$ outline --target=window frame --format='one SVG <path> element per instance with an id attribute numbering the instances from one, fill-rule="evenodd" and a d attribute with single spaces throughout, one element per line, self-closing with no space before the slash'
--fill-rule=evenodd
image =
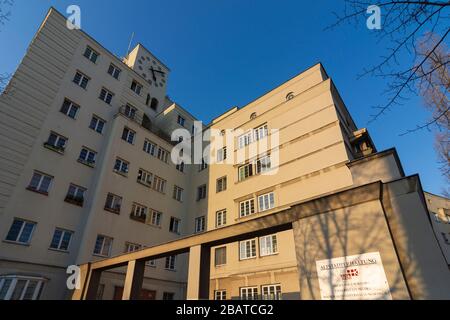
<path id="1" fill-rule="evenodd" d="M 51 250 L 65 252 L 69 252 L 70 244 L 71 244 L 74 233 L 73 231 L 61 228 L 56 227 L 53 234 L 52 239 L 50 243 L 49 248 Z M 56 248 L 52 246 L 55 239 L 56 233 L 58 231 L 62 232 L 61 233 L 59 241 L 58 239 L 58 244 Z M 61 248 L 63 243 L 64 237 L 67 233 L 68 234 L 70 235 L 66 248 L 66 249 Z"/>
<path id="2" fill-rule="evenodd" d="M 44 173 L 40 171 L 34 170 L 33 173 L 32 177 L 27 188 L 28 190 L 42 194 L 47 195 L 48 195 L 53 183 L 54 177 L 48 174 Z M 46 189 L 41 189 L 43 181 L 46 178 L 50 179 Z M 32 183 L 36 175 L 40 175 L 39 181 L 36 186 L 32 186 Z"/>
<path id="3" fill-rule="evenodd" d="M 257 239 L 249 239 L 247 240 L 239 241 L 239 261 L 248 260 L 257 258 L 257 242 L 256 244 Z M 250 243 L 248 247 L 247 244 Z M 244 251 L 241 249 L 245 249 Z M 247 250 L 249 249 L 250 251 Z"/>
<path id="4" fill-rule="evenodd" d="M 91 118 L 91 120 L 89 126 L 90 129 L 100 134 L 102 134 L 106 124 L 106 120 L 105 120 L 98 116 L 94 114 L 93 114 Z M 98 129 L 99 129 L 99 124 L 102 123 L 100 132 Z M 95 120 L 95 124 L 93 127 L 93 123 Z"/>
<path id="5" fill-rule="evenodd" d="M 114 238 L 100 234 L 98 234 L 96 240 L 94 247 L 93 254 L 95 256 L 106 257 L 110 257 L 112 249 L 113 242 Z M 99 239 L 99 237 L 103 237 L 103 241 L 101 246 L 100 253 L 96 253 L 95 251 L 97 246 L 97 242 Z M 108 239 L 109 242 L 107 255 L 103 254 L 103 252 L 105 248 L 105 244 Z"/>
<path id="6" fill-rule="evenodd" d="M 275 193 L 272 191 L 267 193 L 259 195 L 258 194 L 257 200 L 258 208 L 258 212 L 263 212 L 271 210 L 275 208 Z M 261 200 L 262 198 L 262 202 Z M 262 207 L 261 205 L 262 203 Z"/>
<path id="7" fill-rule="evenodd" d="M 227 246 L 222 246 L 214 249 L 214 265 L 217 269 L 217 267 L 225 266 L 227 263 Z M 218 254 L 219 250 L 223 250 L 225 252 L 218 256 Z M 223 262 L 222 260 L 223 258 Z"/>
<path id="8" fill-rule="evenodd" d="M 30 245 L 33 235 L 37 225 L 37 223 L 32 221 L 20 218 L 14 218 L 4 240 L 5 241 L 11 243 L 23 245 Z M 14 240 L 8 239 L 9 236 L 16 221 L 18 221 L 22 223 L 20 226 L 19 230 Z M 21 241 L 22 236 L 25 228 L 27 224 L 31 225 L 32 227 L 26 240 L 27 241 Z"/>
<path id="9" fill-rule="evenodd" d="M 215 222 L 216 229 L 221 227 L 226 226 L 227 222 L 227 217 L 226 219 L 227 211 L 226 209 L 224 209 L 216 211 Z M 220 224 L 219 221 L 219 216 L 220 218 Z"/>
<path id="10" fill-rule="evenodd" d="M 201 233 L 206 231 L 206 216 L 204 215 L 202 216 L 196 217 L 194 223 L 194 233 Z"/>
<path id="11" fill-rule="evenodd" d="M 83 56 L 93 63 L 96 64 L 97 64 L 97 61 L 100 56 L 100 52 L 99 54 L 95 49 L 94 50 L 91 46 L 87 45 L 83 54 Z M 90 53 L 87 52 L 91 51 L 90 52 Z"/>
<path id="12" fill-rule="evenodd" d="M 254 198 L 250 198 L 239 202 L 239 216 L 240 218 L 244 218 L 254 214 L 256 214 L 255 204 L 255 200 Z M 244 208 L 244 212 L 241 210 Z M 243 207 L 242 205 L 244 205 L 244 207 Z M 248 206 L 247 205 L 248 202 Z"/>
<path id="13" fill-rule="evenodd" d="M 114 79 L 119 80 L 120 75 L 122 71 L 122 70 L 112 63 L 110 63 L 110 66 L 108 68 L 107 73 L 113 77 Z M 117 71 L 117 77 L 115 76 L 116 72 Z M 110 73 L 111 68 L 112 70 Z"/>
<path id="14" fill-rule="evenodd" d="M 176 217 L 171 216 L 169 226 L 169 232 L 176 233 L 176 234 L 180 234 L 180 231 L 181 219 L 180 219 Z"/>
<path id="15" fill-rule="evenodd" d="M 60 109 L 60 112 L 70 118 L 75 120 L 79 110 L 81 107 L 77 104 L 75 103 L 71 100 L 65 97 L 62 105 Z M 73 113 L 71 112 L 74 108 L 75 110 L 75 111 L 72 117 L 71 115 Z M 64 109 L 67 108 L 67 109 L 65 112 Z M 66 105 L 67 103 L 68 105 L 68 106 Z"/>
<path id="16" fill-rule="evenodd" d="M 271 234 L 273 235 L 268 235 L 260 237 L 259 240 L 259 253 L 260 257 L 263 257 L 267 256 L 276 255 L 279 253 L 278 248 L 278 239 L 277 234 Z"/>

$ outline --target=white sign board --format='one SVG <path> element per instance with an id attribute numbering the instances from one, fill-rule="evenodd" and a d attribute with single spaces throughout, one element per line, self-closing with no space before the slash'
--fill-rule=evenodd
<path id="1" fill-rule="evenodd" d="M 389 286 L 386 277 L 379 252 L 374 252 L 357 255 L 316 261 L 317 272 L 322 300 L 392 300 Z"/>

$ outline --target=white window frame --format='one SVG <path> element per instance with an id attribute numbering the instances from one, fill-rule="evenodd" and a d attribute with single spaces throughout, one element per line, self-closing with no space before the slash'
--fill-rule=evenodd
<path id="1" fill-rule="evenodd" d="M 31 179 L 28 188 L 35 191 L 43 193 L 48 194 L 50 189 L 52 185 L 53 180 L 53 176 L 51 176 L 42 172 L 38 171 L 34 171 Z M 49 179 L 50 180 L 46 189 L 43 189 L 41 190 L 42 185 L 45 178 Z M 31 184 L 33 181 L 35 176 L 39 176 L 39 180 L 36 186 L 32 186 Z"/>
<path id="2" fill-rule="evenodd" d="M 13 275 L 4 276 L 0 277 L 0 291 L 3 291 L 3 287 L 6 283 L 7 280 L 11 280 L 8 288 L 2 300 L 10 300 L 13 296 L 16 289 L 17 283 L 20 281 L 27 281 L 23 287 L 18 300 L 24 300 L 27 290 L 31 282 L 33 281 L 37 282 L 36 287 L 35 287 L 30 300 L 38 300 L 42 291 L 44 285 L 47 280 L 41 277 L 33 277 Z"/>
<path id="3" fill-rule="evenodd" d="M 95 64 L 96 64 L 97 60 L 100 55 L 98 52 L 91 47 L 90 46 L 86 46 L 86 48 L 83 54 L 83 56 L 87 58 L 90 61 Z"/>
<path id="4" fill-rule="evenodd" d="M 138 95 L 140 95 L 142 91 L 143 87 L 138 81 L 134 80 L 132 80 L 132 83 L 130 87 L 131 90 Z"/>
<path id="5" fill-rule="evenodd" d="M 155 210 L 152 209 L 151 216 L 149 222 L 149 224 L 155 226 L 159 227 L 161 226 L 162 216 L 163 215 L 162 212 Z"/>
<path id="6" fill-rule="evenodd" d="M 108 193 L 107 196 L 105 203 L 105 209 L 114 211 L 116 213 L 120 213 L 120 212 L 122 205 L 122 200 L 123 200 L 121 196 L 116 195 L 112 193 Z M 109 196 L 112 196 L 111 205 L 108 205 L 108 202 Z"/>
<path id="7" fill-rule="evenodd" d="M 258 287 L 254 286 L 250 286 L 252 287 L 241 287 L 240 290 L 240 299 L 243 300 L 257 300 L 258 298 Z"/>
<path id="8" fill-rule="evenodd" d="M 227 224 L 226 217 L 227 211 L 228 210 L 224 209 L 216 212 L 216 228 L 222 227 L 226 225 Z"/>
<path id="9" fill-rule="evenodd" d="M 257 141 L 262 139 L 268 136 L 268 128 L 267 124 L 264 124 L 258 127 L 253 130 L 254 134 L 254 141 Z"/>
<path id="10" fill-rule="evenodd" d="M 33 236 L 34 232 L 36 228 L 37 224 L 36 222 L 26 220 L 18 218 L 14 218 L 12 223 L 6 235 L 5 241 L 20 244 L 29 245 Z M 8 239 L 7 239 L 13 225 L 14 225 L 15 221 L 19 221 L 23 223 L 22 224 L 18 233 L 15 239 L 14 240 Z M 33 225 L 30 233 L 26 241 L 20 241 L 20 239 L 23 233 L 24 229 L 27 224 Z"/>
<path id="11" fill-rule="evenodd" d="M 239 202 L 239 214 L 240 218 L 246 217 L 256 213 L 255 206 L 255 201 L 252 197 L 252 199 L 249 199 Z"/>
<path id="12" fill-rule="evenodd" d="M 262 212 L 270 210 L 274 208 L 275 206 L 275 197 L 274 192 L 268 192 L 270 193 L 263 194 L 258 196 L 257 203 L 258 201 L 258 212 Z"/>
<path id="13" fill-rule="evenodd" d="M 252 142 L 252 132 L 250 131 L 238 137 L 238 149 L 241 149 L 251 144 Z"/>
<path id="14" fill-rule="evenodd" d="M 97 152 L 90 149 L 84 146 L 83 146 L 80 152 L 80 154 L 78 160 L 79 161 L 87 164 L 94 165 L 96 161 Z M 86 157 L 84 158 L 82 158 L 83 150 L 87 151 L 86 152 Z M 92 160 L 90 162 L 89 159 L 91 155 Z"/>
<path id="15" fill-rule="evenodd" d="M 175 217 L 171 217 L 170 219 L 169 230 L 170 232 L 179 234 L 180 232 L 181 219 Z M 173 224 L 172 222 L 173 220 Z"/>
<path id="16" fill-rule="evenodd" d="M 138 171 L 137 181 L 142 184 L 148 187 L 150 187 L 152 186 L 153 178 L 153 174 L 150 172 L 141 168 Z"/>
<path id="17" fill-rule="evenodd" d="M 261 257 L 266 256 L 274 255 L 278 253 L 278 239 L 276 234 L 274 234 L 265 236 L 259 238 L 259 243 L 260 247 L 259 249 L 259 253 Z"/>
<path id="18" fill-rule="evenodd" d="M 282 294 L 281 284 L 272 284 L 268 285 L 262 285 L 261 288 L 261 296 L 263 300 L 281 300 Z"/>
<path id="19" fill-rule="evenodd" d="M 67 191 L 66 198 L 70 198 L 72 200 L 77 200 L 77 198 L 81 198 L 80 201 L 82 204 L 84 201 L 85 192 L 88 190 L 85 188 L 71 183 L 69 186 L 68 193 Z M 71 189 L 73 189 L 73 192 L 71 192 Z"/>
<path id="20" fill-rule="evenodd" d="M 184 189 L 176 185 L 174 185 L 173 195 L 173 199 L 174 199 L 180 202 L 183 202 L 184 190 Z"/>
<path id="21" fill-rule="evenodd" d="M 241 241 L 239 243 L 239 260 L 246 260 L 253 259 L 257 257 L 257 239 L 251 239 L 247 240 Z"/>
<path id="22" fill-rule="evenodd" d="M 165 149 L 161 147 L 158 147 L 157 156 L 158 159 L 166 163 L 168 162 L 168 158 L 169 152 Z"/>
<path id="23" fill-rule="evenodd" d="M 223 162 L 223 161 L 227 159 L 227 148 L 226 146 L 222 148 L 218 150 L 217 151 L 217 163 Z"/>
<path id="24" fill-rule="evenodd" d="M 94 247 L 93 255 L 98 256 L 105 257 L 109 257 L 111 254 L 113 242 L 113 238 L 104 235 L 98 234 L 96 240 Z M 95 250 L 97 245 L 97 241 L 98 241 L 101 236 L 103 239 L 100 250 L 100 253 L 96 253 Z M 103 253 L 105 249 L 105 245 L 108 241 L 107 253 L 105 254 Z"/>
<path id="25" fill-rule="evenodd" d="M 206 199 L 207 195 L 207 188 L 206 184 L 200 185 L 202 186 L 197 187 L 197 201 L 199 201 L 205 199 Z"/>
<path id="26" fill-rule="evenodd" d="M 142 249 L 143 246 L 139 244 L 129 242 L 125 242 L 125 248 L 124 253 L 129 253 L 137 251 L 141 249 Z"/>
<path id="27" fill-rule="evenodd" d="M 138 110 L 137 108 L 128 103 L 125 106 L 124 111 L 124 115 L 129 118 L 132 119 L 134 119 Z"/>
<path id="28" fill-rule="evenodd" d="M 60 112 L 69 117 L 69 118 L 76 119 L 76 116 L 80 107 L 79 105 L 70 100 L 66 98 L 65 98 L 63 103 L 60 109 Z M 64 110 L 67 106 L 67 110 L 65 112 Z M 73 112 L 71 111 L 76 110 Z M 70 115 L 73 114 L 73 116 Z"/>
<path id="29" fill-rule="evenodd" d="M 67 144 L 68 138 L 65 137 L 53 131 L 51 131 L 48 138 L 46 142 L 47 145 L 53 148 L 57 148 L 58 149 L 63 153 Z M 55 139 L 53 143 L 50 143 L 50 138 L 52 135 L 55 136 Z M 63 143 L 60 145 L 61 140 Z"/>
<path id="30" fill-rule="evenodd" d="M 131 144 L 134 144 L 135 136 L 136 138 L 136 132 L 127 127 L 124 127 L 122 134 L 122 140 L 123 140 Z M 126 137 L 124 137 L 125 131 L 126 133 Z"/>
<path id="31" fill-rule="evenodd" d="M 271 159 L 270 155 L 265 155 L 267 156 L 263 156 L 257 159 L 255 163 L 256 169 L 255 167 L 256 174 L 259 174 L 267 172 L 271 170 L 272 169 L 271 164 Z"/>
<path id="32" fill-rule="evenodd" d="M 129 170 L 130 164 L 129 162 L 120 158 L 116 158 L 114 166 L 114 172 L 116 172 L 122 174 L 128 174 Z"/>
<path id="33" fill-rule="evenodd" d="M 50 243 L 49 248 L 49 249 L 54 250 L 66 252 L 70 251 L 69 250 L 70 246 L 74 232 L 69 230 L 67 230 L 60 228 L 55 228 L 55 230 Z M 56 248 L 54 247 L 53 246 L 52 248 L 53 240 L 57 231 L 61 232 L 61 235 Z M 64 237 L 67 233 L 68 234 L 70 235 L 68 243 L 66 249 L 61 248 Z"/>
<path id="34" fill-rule="evenodd" d="M 238 168 L 238 179 L 239 181 L 243 181 L 254 175 L 253 168 L 253 163 L 248 163 L 243 165 Z"/>
<path id="35" fill-rule="evenodd" d="M 158 176 L 154 175 L 153 182 L 153 186 L 152 188 L 156 191 L 161 193 L 165 193 L 165 189 L 167 184 L 167 181 L 164 179 Z"/>
<path id="36" fill-rule="evenodd" d="M 226 292 L 228 291 L 224 290 L 215 290 L 214 293 L 214 300 L 226 300 Z"/>
<path id="37" fill-rule="evenodd" d="M 135 202 L 133 202 L 132 205 L 131 211 L 131 215 L 135 217 L 140 217 L 144 216 L 146 221 L 147 218 L 148 212 L 148 207 L 145 206 Z"/>
<path id="38" fill-rule="evenodd" d="M 76 71 L 76 73 L 74 77 L 73 82 L 74 83 L 80 87 L 86 90 L 89 82 L 90 80 L 90 78 L 81 72 L 80 71 Z M 79 74 L 79 80 L 77 83 L 76 79 Z M 85 83 L 85 86 L 83 86 L 83 83 Z"/>
<path id="39" fill-rule="evenodd" d="M 119 77 L 122 71 L 122 70 L 113 64 L 111 63 L 108 69 L 107 73 L 111 75 L 114 78 L 118 80 L 119 80 Z"/>
<path id="40" fill-rule="evenodd" d="M 200 233 L 205 231 L 206 229 L 206 216 L 195 217 L 195 233 Z"/>
<path id="41" fill-rule="evenodd" d="M 103 87 L 101 90 L 99 97 L 99 99 L 106 103 L 106 104 L 111 105 L 113 97 L 114 97 L 114 93 L 113 93 L 109 90 Z"/>
<path id="42" fill-rule="evenodd" d="M 106 124 L 106 121 L 99 117 L 95 115 L 93 115 L 91 119 L 91 121 L 89 125 L 89 128 L 100 134 L 104 133 L 103 132 L 103 130 Z M 101 126 L 99 125 L 102 124 Z M 96 124 L 93 124 L 94 123 Z"/>
<path id="43" fill-rule="evenodd" d="M 145 139 L 143 147 L 143 151 L 151 155 L 151 156 L 155 156 L 156 154 L 157 144 L 154 143 L 148 139 Z"/>
<path id="44" fill-rule="evenodd" d="M 165 268 L 166 270 L 175 271 L 176 269 L 176 256 L 174 255 L 172 256 L 170 256 L 166 257 L 165 264 Z"/>
<path id="45" fill-rule="evenodd" d="M 216 193 L 219 193 L 227 190 L 227 176 L 223 176 L 223 177 L 217 179 L 216 182 Z"/>

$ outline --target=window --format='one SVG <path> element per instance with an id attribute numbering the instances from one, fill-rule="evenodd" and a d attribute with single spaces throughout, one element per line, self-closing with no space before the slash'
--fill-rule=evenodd
<path id="1" fill-rule="evenodd" d="M 271 168 L 271 163 L 270 156 L 266 156 L 259 158 L 256 162 L 256 173 L 258 174 L 266 172 L 270 170 Z"/>
<path id="2" fill-rule="evenodd" d="M 206 183 L 205 185 L 199 186 L 197 189 L 197 201 L 199 201 L 206 198 L 207 189 L 206 188 Z"/>
<path id="3" fill-rule="evenodd" d="M 222 148 L 217 151 L 217 162 L 221 162 L 225 160 L 227 157 L 227 148 L 225 147 Z"/>
<path id="4" fill-rule="evenodd" d="M 252 142 L 252 136 L 251 132 L 248 132 L 238 137 L 238 147 L 239 149 L 243 148 L 248 145 Z"/>
<path id="5" fill-rule="evenodd" d="M 44 194 L 48 194 L 51 183 L 53 179 L 51 176 L 35 171 L 28 187 L 28 190 L 36 191 Z"/>
<path id="6" fill-rule="evenodd" d="M 275 285 L 266 285 L 262 286 L 262 299 L 265 300 L 281 300 L 282 296 L 281 289 L 281 285 L 277 284 Z"/>
<path id="7" fill-rule="evenodd" d="M 90 123 L 89 128 L 101 134 L 102 134 L 106 121 L 94 115 L 93 115 Z"/>
<path id="8" fill-rule="evenodd" d="M 239 203 L 239 213 L 241 218 L 255 213 L 254 204 L 254 199 L 248 199 L 250 200 L 243 201 Z"/>
<path id="9" fill-rule="evenodd" d="M 64 152 L 67 141 L 67 138 L 64 137 L 54 132 L 51 132 L 46 143 L 44 145 L 59 152 Z"/>
<path id="10" fill-rule="evenodd" d="M 207 164 L 203 158 L 202 161 L 202 162 L 200 166 L 199 171 L 202 171 L 206 169 L 207 168 Z"/>
<path id="11" fill-rule="evenodd" d="M 92 47 L 87 46 L 84 53 L 84 56 L 91 61 L 91 62 L 96 63 L 97 59 L 99 55 L 96 51 L 91 48 Z"/>
<path id="12" fill-rule="evenodd" d="M 129 162 L 126 161 L 119 158 L 117 158 L 115 162 L 114 169 L 115 172 L 123 174 L 127 174 L 129 170 Z"/>
<path id="13" fill-rule="evenodd" d="M 90 78 L 78 71 L 77 71 L 74 77 L 73 82 L 79 86 L 84 89 L 86 89 Z"/>
<path id="14" fill-rule="evenodd" d="M 150 108 L 156 111 L 158 107 L 159 103 L 159 102 L 156 98 L 152 98 Z"/>
<path id="15" fill-rule="evenodd" d="M 44 284 L 45 280 L 43 278 L 33 277 L 14 276 L 10 275 L 11 276 L 0 277 L 0 300 L 39 300 Z"/>
<path id="16" fill-rule="evenodd" d="M 97 153 L 85 147 L 83 147 L 80 153 L 78 161 L 85 164 L 92 166 L 95 164 L 95 160 Z"/>
<path id="17" fill-rule="evenodd" d="M 226 290 L 215 290 L 214 293 L 214 300 L 226 300 Z"/>
<path id="18" fill-rule="evenodd" d="M 124 112 L 125 116 L 126 116 L 131 119 L 134 119 L 136 115 L 137 109 L 129 104 L 128 103 L 125 107 Z"/>
<path id="19" fill-rule="evenodd" d="M 153 189 L 161 193 L 163 193 L 165 192 L 166 180 L 163 179 L 157 176 L 154 176 L 153 183 Z"/>
<path id="20" fill-rule="evenodd" d="M 163 292 L 163 300 L 174 300 L 175 294 L 171 292 Z"/>
<path id="21" fill-rule="evenodd" d="M 168 162 L 168 158 L 169 152 L 166 150 L 160 147 L 158 148 L 157 157 L 158 159 L 166 163 Z"/>
<path id="22" fill-rule="evenodd" d="M 216 180 L 216 193 L 218 193 L 226 190 L 227 188 L 227 177 L 225 176 Z"/>
<path id="23" fill-rule="evenodd" d="M 6 240 L 9 241 L 18 243 L 23 244 L 28 244 L 30 243 L 33 232 L 36 226 L 35 222 L 26 221 L 21 219 L 20 219 L 15 218 L 13 222 L 6 237 Z"/>
<path id="24" fill-rule="evenodd" d="M 142 86 L 143 85 L 140 85 L 137 81 L 133 80 L 130 88 L 131 88 L 132 91 L 139 95 L 141 94 Z"/>
<path id="25" fill-rule="evenodd" d="M 218 248 L 215 249 L 215 266 L 221 266 L 226 264 L 226 246 Z"/>
<path id="26" fill-rule="evenodd" d="M 112 246 L 113 238 L 101 235 L 98 235 L 96 241 L 93 254 L 101 256 L 106 257 L 110 256 Z"/>
<path id="27" fill-rule="evenodd" d="M 256 257 L 256 239 L 252 239 L 250 240 L 242 241 L 239 243 L 240 249 L 240 260 L 242 260 L 254 258 Z"/>
<path id="28" fill-rule="evenodd" d="M 169 231 L 175 233 L 179 233 L 180 229 L 180 226 L 181 220 L 177 218 L 173 217 L 172 216 L 170 220 Z"/>
<path id="29" fill-rule="evenodd" d="M 102 88 L 99 97 L 99 99 L 110 105 L 112 101 L 114 94 L 108 90 L 104 88 Z"/>
<path id="30" fill-rule="evenodd" d="M 147 139 L 146 138 L 144 142 L 143 151 L 144 151 L 149 154 L 153 156 L 155 156 L 155 154 L 157 146 L 156 144 Z"/>
<path id="31" fill-rule="evenodd" d="M 154 210 L 152 210 L 152 216 L 151 214 L 150 224 L 156 226 L 161 226 L 162 213 L 158 211 Z"/>
<path id="32" fill-rule="evenodd" d="M 268 129 L 267 124 L 265 124 L 259 127 L 254 129 L 254 137 L 255 141 L 261 140 L 262 139 L 268 135 Z"/>
<path id="33" fill-rule="evenodd" d="M 151 187 L 153 174 L 143 169 L 139 169 L 138 174 L 137 181 L 142 184 L 147 185 L 145 186 Z"/>
<path id="34" fill-rule="evenodd" d="M 272 255 L 278 253 L 277 240 L 277 236 L 275 235 L 268 235 L 270 236 L 265 236 L 260 238 L 259 240 L 260 250 L 260 256 L 265 256 Z"/>
<path id="35" fill-rule="evenodd" d="M 206 217 L 204 216 L 200 216 L 202 217 L 197 217 L 195 220 L 195 233 L 199 233 L 205 231 L 206 227 Z"/>
<path id="36" fill-rule="evenodd" d="M 226 225 L 227 221 L 226 220 L 226 211 L 225 209 L 216 212 L 216 227 L 220 227 Z"/>
<path id="37" fill-rule="evenodd" d="M 272 192 L 259 196 L 258 198 L 259 212 L 262 212 L 274 208 L 274 193 Z"/>
<path id="38" fill-rule="evenodd" d="M 135 132 L 132 130 L 126 127 L 125 127 L 122 134 L 122 139 L 126 141 L 131 144 L 134 144 Z"/>
<path id="39" fill-rule="evenodd" d="M 176 165 L 176 170 L 181 171 L 179 172 L 184 172 L 184 167 L 185 169 L 184 162 L 180 162 L 182 163 Z"/>
<path id="40" fill-rule="evenodd" d="M 257 300 L 258 298 L 258 288 L 256 287 L 244 287 L 240 289 L 240 295 L 241 300 Z"/>
<path id="41" fill-rule="evenodd" d="M 141 205 L 137 203 L 133 203 L 132 206 L 130 217 L 131 219 L 139 221 L 144 223 L 146 222 L 148 209 L 146 206 Z"/>
<path id="42" fill-rule="evenodd" d="M 72 184 L 70 184 L 65 200 L 65 201 L 79 206 L 83 206 L 84 200 L 84 195 L 86 191 L 86 189 L 82 187 Z"/>
<path id="43" fill-rule="evenodd" d="M 173 194 L 173 198 L 178 201 L 182 202 L 183 200 L 183 191 L 185 191 L 181 188 L 175 185 L 174 187 Z"/>
<path id="44" fill-rule="evenodd" d="M 178 115 L 177 122 L 178 124 L 184 127 L 185 123 L 185 118 L 181 117 L 183 116 Z"/>
<path id="45" fill-rule="evenodd" d="M 122 200 L 122 197 L 115 195 L 111 193 L 108 193 L 104 209 L 108 211 L 110 211 L 114 213 L 119 214 L 120 212 Z"/>
<path id="46" fill-rule="evenodd" d="M 165 265 L 165 269 L 170 270 L 175 270 L 175 264 L 176 256 L 168 256 L 167 258 L 166 256 Z"/>
<path id="47" fill-rule="evenodd" d="M 69 246 L 73 233 L 72 231 L 65 230 L 57 228 L 56 228 L 51 242 L 50 244 L 50 248 L 52 249 L 64 251 L 68 251 Z"/>
<path id="48" fill-rule="evenodd" d="M 141 249 L 142 247 L 142 245 L 128 242 L 125 243 L 125 248 L 124 253 L 128 253 L 136 251 Z"/>
<path id="49" fill-rule="evenodd" d="M 238 168 L 239 177 L 239 181 L 242 181 L 253 175 L 253 168 L 252 164 L 247 164 L 242 166 Z"/>
<path id="50" fill-rule="evenodd" d="M 60 112 L 73 119 L 75 119 L 77 113 L 80 107 L 80 106 L 67 99 L 64 99 L 64 101 L 60 110 Z"/>
<path id="51" fill-rule="evenodd" d="M 112 64 L 111 63 L 108 69 L 108 74 L 109 74 L 116 79 L 118 79 L 121 72 L 121 70 L 119 68 Z"/>

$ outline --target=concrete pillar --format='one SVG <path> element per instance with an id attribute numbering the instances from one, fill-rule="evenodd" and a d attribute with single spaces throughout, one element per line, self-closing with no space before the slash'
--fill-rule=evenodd
<path id="1" fill-rule="evenodd" d="M 137 260 L 133 260 L 128 262 L 127 270 L 125 280 L 122 298 L 122 300 L 138 300 L 142 285 L 144 275 L 145 267 L 145 261 Z"/>
<path id="2" fill-rule="evenodd" d="M 209 299 L 209 289 L 210 267 L 210 254 L 211 248 L 207 246 L 198 245 L 190 248 L 189 257 L 188 277 L 187 292 L 187 299 L 190 300 Z"/>

